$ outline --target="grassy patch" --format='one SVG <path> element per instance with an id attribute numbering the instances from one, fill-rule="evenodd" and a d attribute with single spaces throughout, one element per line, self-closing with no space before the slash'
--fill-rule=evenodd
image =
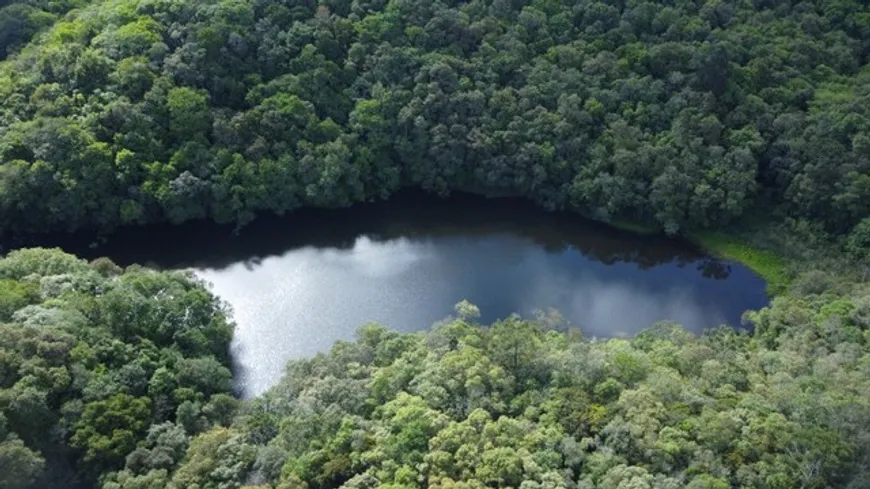
<path id="1" fill-rule="evenodd" d="M 660 230 L 653 226 L 634 221 L 623 219 L 615 219 L 608 221 L 603 221 L 607 224 L 615 228 L 643 235 L 648 235 L 659 234 Z"/>
<path id="2" fill-rule="evenodd" d="M 744 239 L 726 233 L 714 231 L 702 231 L 692 235 L 693 239 L 713 255 L 721 258 L 740 262 L 750 268 L 768 283 L 767 290 L 769 295 L 776 295 L 784 292 L 790 281 L 785 260 L 779 255 L 771 251 L 757 248 Z"/>

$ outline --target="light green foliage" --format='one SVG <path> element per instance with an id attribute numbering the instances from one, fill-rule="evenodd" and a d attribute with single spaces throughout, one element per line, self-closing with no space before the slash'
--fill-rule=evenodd
<path id="1" fill-rule="evenodd" d="M 166 470 L 152 470 L 141 476 L 126 470 L 117 473 L 110 474 L 106 481 L 101 485 L 102 489 L 166 489 L 170 487 L 168 473 Z"/>
<path id="2" fill-rule="evenodd" d="M 776 297 L 769 307 L 746 314 L 755 330 L 750 336 L 722 327 L 697 337 L 672 324 L 658 324 L 631 339 L 592 341 L 550 329 L 562 325 L 553 312 L 534 321 L 511 317 L 487 326 L 474 322 L 480 310 L 466 300 L 456 306 L 458 316 L 420 334 L 400 334 L 372 324 L 360 328 L 357 342 L 338 342 L 329 353 L 289 363 L 286 376 L 262 397 L 243 402 L 231 397 L 226 357 L 215 355 L 216 344 L 226 349 L 231 329 L 221 304 L 187 274 L 156 272 L 134 267 L 122 272 L 104 261 L 87 264 L 52 250 L 29 250 L 0 261 L 0 269 L 13 290 L 30 283 L 37 291 L 0 331 L 0 462 L 17 470 L 0 475 L 5 488 L 62 487 L 76 476 L 53 464 L 58 455 L 75 461 L 81 481 L 106 489 L 237 489 L 244 486 L 295 489 L 359 488 L 680 489 L 860 488 L 870 477 L 863 460 L 870 454 L 870 371 L 870 300 L 866 286 L 827 277 L 822 290 L 805 285 L 815 277 L 798 277 L 792 289 Z M 49 309 L 65 313 L 35 321 Z"/>
<path id="3" fill-rule="evenodd" d="M 81 273 L 88 270 L 87 262 L 65 253 L 57 249 L 29 248 L 30 249 L 14 250 L 0 261 L 0 277 L 16 280 L 20 280 L 30 275 L 35 275 L 41 277 L 74 273 Z"/>
<path id="4" fill-rule="evenodd" d="M 21 282 L 9 279 L 0 279 L 0 321 L 8 321 L 11 317 L 13 313 L 32 303 L 39 302 L 39 285 L 32 282 Z"/>
<path id="5" fill-rule="evenodd" d="M 697 234 L 696 238 L 708 251 L 722 258 L 738 261 L 744 264 L 760 276 L 767 282 L 769 295 L 775 295 L 785 291 L 790 281 L 786 261 L 773 251 L 758 249 L 745 241 L 722 232 L 705 231 Z"/>
<path id="6" fill-rule="evenodd" d="M 110 487 L 164 487 L 169 472 L 184 456 L 188 441 L 184 429 L 172 423 L 177 407 L 188 399 L 206 405 L 202 419 L 197 419 L 190 433 L 219 424 L 229 424 L 238 404 L 228 393 L 231 387 L 227 349 L 232 331 L 221 304 L 190 276 L 176 273 L 160 273 L 139 268 L 123 271 L 105 259 L 90 264 L 58 250 L 27 249 L 15 251 L 0 260 L 0 439 L 0 487 L 67 487 L 75 482 L 92 485 L 102 473 L 127 468 L 108 483 Z"/>
<path id="7" fill-rule="evenodd" d="M 548 330 L 544 324 L 511 318 L 488 326 L 475 325 L 460 317 L 424 335 L 399 336 L 371 325 L 361 330 L 359 343 L 337 345 L 329 355 L 291 362 L 286 377 L 241 415 L 237 427 L 260 448 L 261 458 L 252 466 L 252 477 L 283 487 L 482 487 L 657 489 L 794 488 L 857 487 L 868 477 L 860 460 L 870 452 L 866 427 L 870 421 L 870 385 L 863 374 L 869 347 L 863 333 L 866 292 L 860 285 L 838 299 L 785 295 L 749 317 L 759 330 L 755 337 L 720 328 L 697 338 L 674 325 L 658 325 L 632 339 L 591 342 Z M 356 397 L 360 379 L 367 401 L 354 403 L 333 394 L 339 384 Z M 857 335 L 841 334 L 841 325 L 860 324 Z M 464 302 L 459 310 L 474 308 Z"/>
<path id="8" fill-rule="evenodd" d="M 173 477 L 172 482 L 175 487 L 193 489 L 219 489 L 225 487 L 240 487 L 256 456 L 256 448 L 244 442 L 243 437 L 225 428 L 216 428 L 193 438 L 185 460 Z"/>

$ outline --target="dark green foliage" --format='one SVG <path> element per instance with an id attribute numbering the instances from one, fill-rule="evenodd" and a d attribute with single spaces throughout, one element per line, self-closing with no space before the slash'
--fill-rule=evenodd
<path id="1" fill-rule="evenodd" d="M 38 477 L 44 469 L 44 460 L 36 453 L 25 446 L 21 440 L 12 435 L 0 442 L 0 467 L 4 468 L 0 476 L 0 487 L 8 489 L 24 489 L 30 487 L 32 483 L 36 481 Z"/>
<path id="2" fill-rule="evenodd" d="M 117 467 L 136 446 L 137 440 L 142 438 L 151 416 L 150 398 L 135 398 L 127 394 L 118 394 L 101 401 L 88 402 L 82 415 L 74 425 L 74 433 L 70 440 L 70 445 L 85 452 L 84 461 L 101 469 Z"/>
<path id="3" fill-rule="evenodd" d="M 852 230 L 847 238 L 846 245 L 847 252 L 856 260 L 870 262 L 870 217 L 866 217 L 859 222 Z"/>
<path id="4" fill-rule="evenodd" d="M 786 215 L 799 227 L 838 237 L 855 262 L 870 260 L 870 17 L 867 2 L 848 0 L 662 2 L 338 0 L 314 2 L 108 0 L 95 3 L 26 1 L 0 7 L 0 60 L 0 97 L 0 233 L 40 232 L 208 218 L 243 225 L 261 211 L 286 212 L 302 206 L 343 206 L 415 186 L 443 195 L 455 189 L 525 196 L 546 207 L 577 209 L 601 219 L 640 221 L 670 232 L 723 225 L 764 207 Z M 359 342 L 337 344 L 331 353 L 289 364 L 286 378 L 264 397 L 243 403 L 232 397 L 228 350 L 233 328 L 221 303 L 190 275 L 86 262 L 54 250 L 16 251 L 0 261 L 0 488 L 101 487 L 107 489 L 303 488 L 572 489 L 857 489 L 870 486 L 869 291 L 819 272 L 800 277 L 767 308 L 747 314 L 753 335 L 718 329 L 696 338 L 675 327 L 657 326 L 633 340 L 586 341 L 513 318 L 482 328 L 474 305 L 459 304 L 456 318 L 424 335 L 400 335 L 372 325 L 361 330 Z"/>
<path id="5" fill-rule="evenodd" d="M 244 225 L 259 211 L 283 212 L 302 206 L 337 206 L 388 195 L 405 185 L 445 194 L 453 189 L 526 196 L 549 208 L 575 208 L 599 218 L 640 220 L 670 232 L 722 225 L 749 213 L 760 200 L 795 217 L 821 223 L 834 235 L 847 235 L 870 213 L 870 73 L 870 14 L 866 2 L 817 0 L 793 2 L 582 2 L 571 0 L 520 2 L 304 2 L 291 5 L 222 0 L 167 2 L 111 0 L 76 10 L 0 67 L 0 208 L 5 232 L 71 230 L 85 227 L 107 230 L 119 225 L 207 218 Z M 32 22 L 29 2 L 8 6 L 6 37 L 24 40 Z M 66 11 L 63 1 L 46 11 Z"/>
<path id="6" fill-rule="evenodd" d="M 9 53 L 21 47 L 31 39 L 34 35 L 50 26 L 61 16 L 71 9 L 88 4 L 86 0 L 56 0 L 52 1 L 40 0 L 11 0 L 13 1 L 0 3 L 0 60 L 6 58 Z"/>

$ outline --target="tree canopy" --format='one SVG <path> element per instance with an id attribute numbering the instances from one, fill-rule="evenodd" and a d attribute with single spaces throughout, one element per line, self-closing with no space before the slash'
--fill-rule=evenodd
<path id="1" fill-rule="evenodd" d="M 834 236 L 855 261 L 870 258 L 870 5 L 856 0 L 735 1 L 569 0 L 327 0 L 309 1 L 221 0 L 4 1 L 0 14 L 0 234 L 24 234 L 206 219 L 243 226 L 261 212 L 283 213 L 304 206 L 338 207 L 390 195 L 408 185 L 441 195 L 459 190 L 530 198 L 547 209 L 575 209 L 602 220 L 635 219 L 672 233 L 727 224 L 771 210 Z M 329 353 L 290 363 L 282 381 L 260 398 L 244 401 L 233 396 L 229 344 L 234 329 L 226 307 L 194 275 L 80 260 L 58 250 L 26 249 L 0 259 L 0 488 L 203 489 L 794 489 L 864 489 L 870 480 L 870 289 L 818 271 L 800 277 L 767 308 L 744 315 L 753 334 L 718 328 L 696 337 L 671 324 L 657 324 L 635 338 L 597 341 L 516 316 L 484 326 L 474 304 L 459 303 L 454 317 L 421 334 L 399 334 L 376 325 L 360 328 L 358 341 L 337 343 Z"/>
<path id="2" fill-rule="evenodd" d="M 0 65 L 0 205 L 6 231 L 109 229 L 118 225 L 208 218 L 245 224 L 259 211 L 283 212 L 302 206 L 338 206 L 389 195 L 404 185 L 444 194 L 456 189 L 526 196 L 549 208 L 576 208 L 601 219 L 630 218 L 648 222 L 670 232 L 722 224 L 753 212 L 757 204 L 774 205 L 792 217 L 820 223 L 832 233 L 863 239 L 870 203 L 870 9 L 856 0 L 747 1 L 719 0 L 682 2 L 554 0 L 508 1 L 323 0 L 316 2 L 109 0 L 76 9 Z"/>
<path id="3" fill-rule="evenodd" d="M 51 1 L 39 0 L 6 0 L 0 6 L 0 60 L 4 59 L 11 53 L 21 48 L 38 33 L 50 27 L 60 18 L 70 10 L 87 5 L 87 0 L 55 0 Z"/>
<path id="4" fill-rule="evenodd" d="M 231 395 L 228 345 L 233 331 L 223 306 L 196 278 L 183 272 L 162 273 L 138 267 L 122 270 L 104 258 L 89 263 L 57 250 L 31 249 L 14 251 L 0 261 L 0 468 L 0 488 L 92 487 L 104 472 L 124 468 L 132 456 L 137 466 L 164 467 L 179 461 L 185 450 L 188 437 L 226 421 L 238 403 Z"/>
<path id="5" fill-rule="evenodd" d="M 870 289 L 818 271 L 798 279 L 767 307 L 744 315 L 752 334 L 724 327 L 694 336 L 673 323 L 656 324 L 632 339 L 587 340 L 577 328 L 553 330 L 553 321 L 510 317 L 490 325 L 478 324 L 479 308 L 465 301 L 456 305 L 456 314 L 423 333 L 400 334 L 375 324 L 359 328 L 356 342 L 337 342 L 328 353 L 289 362 L 284 379 L 264 395 L 242 402 L 231 395 L 226 353 L 232 329 L 222 304 L 198 281 L 185 273 L 156 272 L 135 266 L 123 271 L 104 259 L 88 263 L 54 249 L 18 250 L 0 261 L 0 278 L 17 286 L 0 288 L 6 308 L 0 324 L 0 486 L 12 488 L 98 487 L 102 489 L 325 489 L 506 488 L 623 489 L 859 489 L 870 485 Z"/>

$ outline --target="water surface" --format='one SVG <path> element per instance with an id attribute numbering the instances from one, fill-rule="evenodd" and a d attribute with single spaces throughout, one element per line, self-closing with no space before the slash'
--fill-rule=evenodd
<path id="1" fill-rule="evenodd" d="M 279 380 L 287 360 L 326 351 L 335 340 L 353 340 L 356 327 L 371 320 L 400 331 L 420 331 L 450 314 L 454 304 L 465 298 L 479 306 L 486 322 L 515 313 L 528 317 L 537 309 L 555 308 L 588 336 L 632 335 L 658 321 L 672 320 L 695 332 L 723 324 L 739 326 L 742 311 L 766 305 L 765 282 L 741 265 L 712 259 L 684 242 L 657 236 L 642 236 L 616 230 L 569 214 L 545 212 L 523 201 L 455 196 L 445 201 L 410 193 L 382 202 L 341 210 L 304 210 L 285 217 L 261 218 L 235 235 L 232 228 L 198 223 L 176 227 L 150 227 L 121 232 L 96 249 L 70 250 L 87 256 L 108 256 L 123 265 L 138 263 L 168 269 L 193 267 L 197 274 L 213 284 L 213 291 L 232 305 L 237 326 L 233 347 L 239 387 L 246 397 L 260 393 Z"/>

